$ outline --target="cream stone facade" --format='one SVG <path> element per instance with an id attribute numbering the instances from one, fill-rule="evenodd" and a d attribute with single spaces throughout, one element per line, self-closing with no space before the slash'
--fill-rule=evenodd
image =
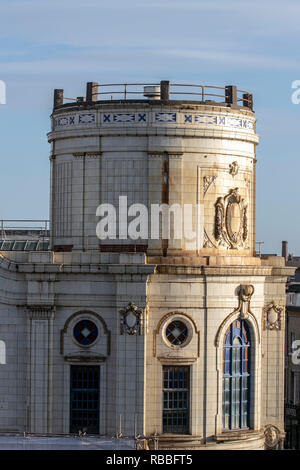
<path id="1" fill-rule="evenodd" d="M 125 434 L 157 437 L 159 448 L 236 449 L 281 448 L 284 435 L 284 378 L 285 282 L 294 270 L 285 266 L 284 258 L 259 259 L 255 253 L 255 173 L 257 136 L 251 96 L 231 86 L 222 91 L 225 97 L 218 102 L 204 99 L 207 90 L 201 87 L 202 101 L 171 100 L 169 82 L 162 82 L 153 89 L 145 89 L 146 98 L 98 101 L 98 84 L 88 83 L 86 97 L 64 104 L 63 90 L 55 90 L 51 132 L 47 135 L 51 146 L 51 249 L 44 252 L 2 252 L 0 270 L 0 337 L 5 349 L 0 362 L 0 430 L 49 434 L 67 434 L 87 427 L 87 432 L 105 435 Z M 190 218 L 195 240 L 177 239 L 172 238 L 99 240 L 96 235 L 97 207 L 108 202 L 118 208 L 120 194 L 127 197 L 129 206 L 134 203 L 143 204 L 150 210 L 152 204 L 188 204 L 200 207 Z"/>

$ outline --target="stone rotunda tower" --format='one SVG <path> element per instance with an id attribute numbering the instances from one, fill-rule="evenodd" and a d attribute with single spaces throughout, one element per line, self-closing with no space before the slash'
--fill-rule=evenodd
<path id="1" fill-rule="evenodd" d="M 285 282 L 291 270 L 286 268 L 282 258 L 259 259 L 255 252 L 255 178 L 257 134 L 252 95 L 233 86 L 220 87 L 178 85 L 163 81 L 157 84 L 111 85 L 87 84 L 86 96 L 70 102 L 63 99 L 63 90 L 55 90 L 52 129 L 48 136 L 51 143 L 51 209 L 52 247 L 55 263 L 70 264 L 70 281 L 68 289 L 76 294 L 80 288 L 80 309 L 87 309 L 90 320 L 94 314 L 106 325 L 98 343 L 105 341 L 105 331 L 111 331 L 110 347 L 100 372 L 100 390 L 104 387 L 105 400 L 100 403 L 99 425 L 102 433 L 114 433 L 117 423 L 121 423 L 123 433 L 131 434 L 133 429 L 146 437 L 157 436 L 159 448 L 255 449 L 280 447 L 284 436 L 284 348 Z M 116 238 L 99 240 L 96 235 L 97 207 L 101 204 L 111 204 L 119 211 L 120 196 L 127 196 L 127 204 L 144 204 L 150 210 L 153 205 L 191 205 L 195 210 L 190 213 L 189 224 L 195 236 L 191 239 L 173 237 L 176 227 L 170 223 L 170 237 L 164 237 L 161 231 L 166 215 L 162 215 L 159 237 L 130 238 L 117 220 Z M 65 325 L 63 331 L 66 337 L 73 334 Z M 56 318 L 67 315 L 56 310 Z M 179 222 L 183 233 L 185 220 Z M 149 215 L 149 235 L 152 222 Z"/>
<path id="2" fill-rule="evenodd" d="M 229 85 L 224 88 L 199 85 L 179 85 L 163 81 L 156 84 L 106 85 L 89 82 L 85 96 L 72 100 L 65 98 L 63 90 L 55 90 L 51 132 L 47 135 L 51 146 L 51 241 L 50 252 L 1 252 L 0 269 L 7 281 L 0 293 L 1 314 L 6 323 L 0 325 L 0 340 L 7 344 L 9 361 L 0 368 L 3 395 L 10 402 L 14 399 L 9 390 L 11 373 L 17 371 L 16 403 L 0 408 L 0 428 L 48 434 L 75 433 L 86 428 L 87 434 L 143 436 L 162 449 L 248 449 L 281 448 L 284 436 L 284 378 L 285 282 L 294 270 L 286 267 L 281 257 L 258 258 L 255 252 L 255 175 L 257 135 L 252 95 Z M 99 238 L 97 229 L 107 207 L 115 208 L 115 236 Z M 129 236 L 130 224 L 145 207 L 148 211 L 146 222 L 135 227 L 140 236 Z M 155 221 L 152 216 L 153 206 L 161 210 L 158 236 L 152 237 Z M 191 211 L 179 218 L 175 211 L 186 207 Z M 14 355 L 8 351 L 17 336 Z M 174 209 L 168 220 L 165 206 Z"/>

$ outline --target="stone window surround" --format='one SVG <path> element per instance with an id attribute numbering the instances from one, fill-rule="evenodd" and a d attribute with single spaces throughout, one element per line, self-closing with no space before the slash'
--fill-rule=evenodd
<path id="1" fill-rule="evenodd" d="M 200 354 L 200 333 L 194 320 L 191 316 L 184 312 L 180 311 L 171 311 L 164 315 L 160 320 L 153 332 L 153 356 L 156 357 L 157 355 L 157 334 L 162 335 L 162 338 L 167 347 L 171 349 L 175 352 L 176 350 L 180 350 L 184 348 L 191 342 L 193 338 L 197 335 L 198 339 L 197 352 L 197 358 Z M 188 337 L 186 342 L 182 345 L 171 345 L 167 339 L 165 333 L 165 331 L 169 323 L 174 320 L 179 320 L 183 322 L 187 325 L 188 329 Z M 176 361 L 176 355 L 171 359 Z"/>
<path id="2" fill-rule="evenodd" d="M 110 333 L 104 320 L 100 315 L 90 310 L 86 309 L 87 310 L 81 310 L 74 313 L 67 319 L 62 330 L 60 332 L 60 353 L 64 355 L 64 335 L 67 334 L 69 335 L 72 341 L 79 349 L 81 348 L 86 349 L 94 347 L 97 343 L 103 336 L 103 335 L 107 335 L 107 358 L 110 354 Z M 94 342 L 90 345 L 80 345 L 73 336 L 73 329 L 76 323 L 82 319 L 88 319 L 94 322 L 98 329 L 98 336 Z"/>
<path id="3" fill-rule="evenodd" d="M 193 325 L 191 323 L 186 317 L 180 316 L 180 314 L 179 314 L 166 319 L 161 328 L 161 332 L 163 339 L 164 343 L 170 348 L 173 350 L 178 350 L 186 347 L 191 341 L 193 337 L 194 331 Z M 170 342 L 167 337 L 166 332 L 168 326 L 175 321 L 179 321 L 185 325 L 188 331 L 187 336 L 185 340 L 182 344 L 178 345 L 175 345 Z"/>

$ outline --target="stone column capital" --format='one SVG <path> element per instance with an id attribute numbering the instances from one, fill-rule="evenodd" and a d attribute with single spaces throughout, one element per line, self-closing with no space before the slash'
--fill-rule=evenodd
<path id="1" fill-rule="evenodd" d="M 56 307 L 52 305 L 49 306 L 45 305 L 28 305 L 25 307 L 25 311 L 30 319 L 35 320 L 46 320 L 53 319 L 55 314 Z"/>

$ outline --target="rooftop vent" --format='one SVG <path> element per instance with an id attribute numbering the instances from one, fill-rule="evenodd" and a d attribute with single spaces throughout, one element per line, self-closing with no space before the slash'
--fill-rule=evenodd
<path id="1" fill-rule="evenodd" d="M 152 100 L 160 100 L 161 95 L 160 90 L 160 86 L 144 86 L 144 96 Z"/>

